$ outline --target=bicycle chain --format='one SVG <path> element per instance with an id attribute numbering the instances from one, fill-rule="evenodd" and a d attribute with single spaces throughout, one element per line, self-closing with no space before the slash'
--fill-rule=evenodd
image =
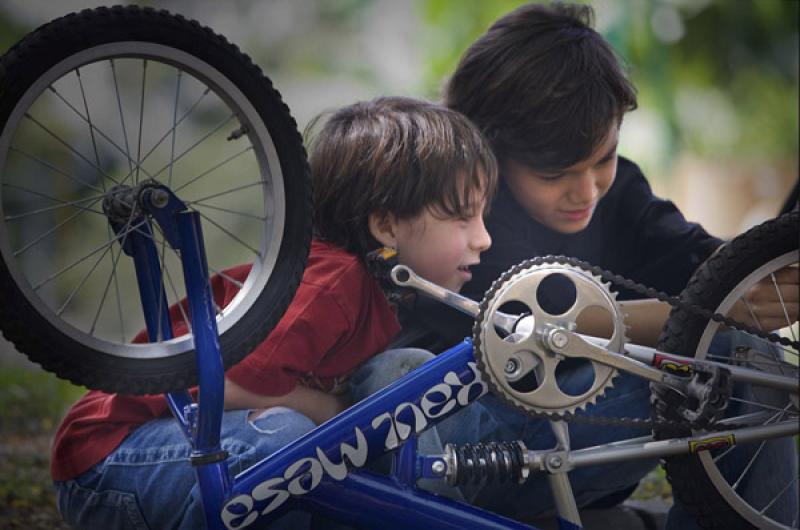
<path id="1" fill-rule="evenodd" d="M 800 341 L 792 341 L 773 333 L 766 333 L 753 327 L 707 309 L 697 304 L 686 302 L 678 296 L 672 296 L 579 259 L 560 255 L 549 255 L 523 261 L 512 267 L 495 280 L 487 291 L 480 305 L 473 329 L 473 342 L 476 348 L 480 347 L 480 324 L 488 307 L 488 302 L 509 279 L 524 269 L 545 263 L 554 263 L 571 265 L 598 276 L 603 280 L 666 303 L 675 308 L 685 309 L 704 318 L 713 320 L 727 326 L 759 337 L 771 342 L 800 349 Z M 669 420 L 661 418 L 653 418 L 649 419 L 626 417 L 583 416 L 569 413 L 565 414 L 536 413 L 525 409 L 526 414 L 536 417 L 593 425 L 633 427 L 653 430 L 657 427 L 692 428 L 693 424 L 687 420 Z M 723 424 L 714 423 L 703 427 L 706 431 L 734 429 L 748 426 L 727 423 Z M 486 382 L 502 395 L 502 391 L 490 381 Z"/>

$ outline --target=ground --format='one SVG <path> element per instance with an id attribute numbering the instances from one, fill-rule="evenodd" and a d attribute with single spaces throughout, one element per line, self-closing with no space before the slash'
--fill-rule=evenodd
<path id="1" fill-rule="evenodd" d="M 67 407 L 79 397 L 85 390 L 58 379 L 40 369 L 17 362 L 8 363 L 4 360 L 0 365 L 0 529 L 55 530 L 68 529 L 67 525 L 62 522 L 55 505 L 55 497 L 49 473 L 49 449 L 56 426 Z"/>

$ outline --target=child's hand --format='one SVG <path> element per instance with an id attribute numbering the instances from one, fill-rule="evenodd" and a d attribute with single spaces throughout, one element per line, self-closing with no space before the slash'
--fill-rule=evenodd
<path id="1" fill-rule="evenodd" d="M 798 306 L 800 295 L 799 271 L 795 264 L 780 270 L 751 287 L 738 302 L 732 308 L 728 316 L 738 321 L 766 331 L 772 331 L 786 327 L 798 321 Z"/>

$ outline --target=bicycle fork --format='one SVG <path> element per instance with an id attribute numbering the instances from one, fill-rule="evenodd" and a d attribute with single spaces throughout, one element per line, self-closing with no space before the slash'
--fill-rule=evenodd
<path id="1" fill-rule="evenodd" d="M 173 335 L 164 287 L 162 265 L 159 260 L 149 216 L 156 220 L 168 245 L 180 253 L 197 361 L 200 396 L 196 404 L 187 390 L 165 393 L 169 406 L 192 448 L 190 461 L 196 473 L 207 522 L 212 530 L 224 529 L 218 508 L 231 493 L 231 478 L 225 461 L 228 455 L 220 446 L 220 432 L 224 400 L 224 369 L 220 352 L 213 296 L 208 280 L 208 269 L 199 214 L 191 210 L 166 187 L 155 182 L 146 182 L 134 187 L 120 187 L 104 201 L 103 208 L 115 233 L 128 232 L 122 242 L 123 251 L 133 257 L 149 340 L 153 342 L 170 340 Z M 205 401 L 202 407 L 197 406 L 201 398 Z"/>

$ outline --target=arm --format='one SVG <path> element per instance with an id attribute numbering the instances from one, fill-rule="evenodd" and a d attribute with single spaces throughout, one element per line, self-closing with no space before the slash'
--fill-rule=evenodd
<path id="1" fill-rule="evenodd" d="M 242 409 L 261 409 L 279 406 L 285 406 L 305 415 L 316 424 L 320 424 L 346 409 L 348 405 L 344 397 L 330 394 L 298 384 L 289 393 L 279 396 L 268 396 L 254 393 L 246 390 L 226 377 L 225 381 L 224 404 L 225 410 Z"/>
<path id="2" fill-rule="evenodd" d="M 625 316 L 625 323 L 630 327 L 625 334 L 632 343 L 648 346 L 655 346 L 661 331 L 666 321 L 670 311 L 670 305 L 655 299 L 646 299 L 642 300 L 623 301 L 619 303 Z M 582 312 L 577 321 L 577 332 L 599 337 L 609 337 L 612 332 L 612 324 L 606 313 L 598 308 L 591 306 Z"/>
<path id="3" fill-rule="evenodd" d="M 647 180 L 635 164 L 621 159 L 618 171 L 625 173 L 617 177 L 620 185 L 607 208 L 610 227 L 617 232 L 608 235 L 616 244 L 621 260 L 619 270 L 614 271 L 646 285 L 672 295 L 679 295 L 699 266 L 705 261 L 722 245 L 723 241 L 709 234 L 698 224 L 687 220 L 675 204 L 654 195 Z"/>
<path id="4" fill-rule="evenodd" d="M 789 266 L 780 270 L 751 287 L 744 295 L 730 310 L 728 316 L 738 321 L 766 331 L 773 331 L 790 325 L 798 320 L 798 311 L 800 300 L 800 278 L 797 266 Z"/>

